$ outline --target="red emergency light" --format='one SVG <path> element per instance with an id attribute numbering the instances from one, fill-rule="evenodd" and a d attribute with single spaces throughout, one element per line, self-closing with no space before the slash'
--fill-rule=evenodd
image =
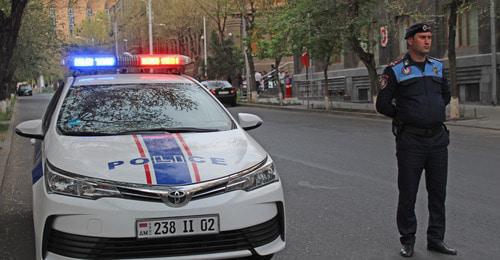
<path id="1" fill-rule="evenodd" d="M 165 55 L 160 54 L 158 55 L 155 54 L 151 55 L 138 55 L 138 58 L 139 66 L 144 67 L 155 67 L 182 66 L 191 63 L 191 59 L 189 57 L 181 55 L 169 55 L 165 54 Z"/>

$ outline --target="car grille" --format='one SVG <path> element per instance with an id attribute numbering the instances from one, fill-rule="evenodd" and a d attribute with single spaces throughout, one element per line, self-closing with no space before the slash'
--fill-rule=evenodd
<path id="1" fill-rule="evenodd" d="M 121 194 L 122 198 L 128 199 L 148 201 L 157 202 L 162 202 L 161 198 L 159 193 L 155 192 L 154 190 L 148 191 L 125 187 L 117 187 Z M 228 180 L 216 183 L 213 185 L 204 187 L 204 188 L 194 192 L 192 196 L 191 201 L 200 199 L 221 194 L 225 192 Z"/>
<path id="2" fill-rule="evenodd" d="M 70 234 L 52 229 L 49 235 L 47 249 L 49 251 L 62 256 L 85 259 L 137 258 L 175 256 L 214 253 L 242 250 L 249 250 L 270 243 L 280 236 L 282 223 L 281 224 L 279 214 L 267 222 L 243 229 L 219 232 L 219 234 L 211 235 L 186 236 L 171 238 L 165 238 L 146 240 L 139 240 L 135 237 L 121 238 L 111 238 L 93 237 Z"/>

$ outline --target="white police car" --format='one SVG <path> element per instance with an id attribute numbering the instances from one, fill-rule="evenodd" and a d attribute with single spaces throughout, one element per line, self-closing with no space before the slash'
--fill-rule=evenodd
<path id="1" fill-rule="evenodd" d="M 133 74 L 81 75 L 68 78 L 65 86 L 58 89 L 49 104 L 43 119 L 27 121 L 17 125 L 16 132 L 21 136 L 38 139 L 36 147 L 36 162 L 33 171 L 33 206 L 37 259 L 150 259 L 221 259 L 245 257 L 267 259 L 285 247 L 285 218 L 282 186 L 271 158 L 245 131 L 259 126 L 263 122 L 258 116 L 240 113 L 238 124 L 219 101 L 195 80 L 180 74 L 161 74 L 139 73 Z M 109 69 L 137 66 L 173 70 L 190 61 L 186 56 L 158 55 L 145 55 L 126 60 L 117 60 L 112 57 L 74 57 L 71 61 L 73 69 L 94 70 L 98 67 Z"/>

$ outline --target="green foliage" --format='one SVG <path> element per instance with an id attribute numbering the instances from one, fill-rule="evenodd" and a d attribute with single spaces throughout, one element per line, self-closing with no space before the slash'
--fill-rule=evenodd
<path id="1" fill-rule="evenodd" d="M 211 54 L 208 58 L 208 75 L 209 79 L 234 79 L 238 76 L 243 65 L 241 51 L 236 48 L 233 41 L 230 37 L 223 40 L 221 45 L 219 42 L 216 32 L 212 30 L 210 41 Z"/>
<path id="2" fill-rule="evenodd" d="M 86 18 L 78 28 L 78 36 L 75 37 L 78 43 L 82 43 L 86 45 L 96 46 L 107 47 L 107 49 L 112 49 L 113 42 L 111 37 L 108 35 L 111 30 L 111 25 L 106 13 L 102 12 L 97 12 L 94 16 Z"/>
<path id="3" fill-rule="evenodd" d="M 290 23 L 292 19 L 291 15 L 292 13 L 288 5 L 280 6 L 273 6 L 272 3 L 262 10 L 256 24 L 256 32 L 255 36 L 257 39 L 257 48 L 256 53 L 259 58 L 270 58 L 279 61 L 283 57 L 288 56 L 292 54 L 290 42 L 290 33 L 294 24 Z"/>
<path id="4" fill-rule="evenodd" d="M 15 68 L 14 78 L 13 81 L 23 81 L 35 79 L 40 75 L 56 78 L 61 77 L 63 73 L 61 65 L 60 43 L 52 26 L 47 8 L 45 8 L 41 0 L 31 0 L 25 11 L 17 43 L 11 63 L 12 68 Z"/>

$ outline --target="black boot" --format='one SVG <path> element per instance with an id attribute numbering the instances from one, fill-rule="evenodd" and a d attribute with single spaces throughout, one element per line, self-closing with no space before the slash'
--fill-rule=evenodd
<path id="1" fill-rule="evenodd" d="M 448 246 L 442 241 L 431 241 L 433 242 L 428 242 L 427 247 L 428 250 L 433 251 L 444 254 L 453 255 L 457 255 L 457 250 L 452 248 Z"/>
<path id="2" fill-rule="evenodd" d="M 401 249 L 400 251 L 400 255 L 404 257 L 411 257 L 413 255 L 414 251 L 414 245 L 412 244 L 403 244 Z"/>

